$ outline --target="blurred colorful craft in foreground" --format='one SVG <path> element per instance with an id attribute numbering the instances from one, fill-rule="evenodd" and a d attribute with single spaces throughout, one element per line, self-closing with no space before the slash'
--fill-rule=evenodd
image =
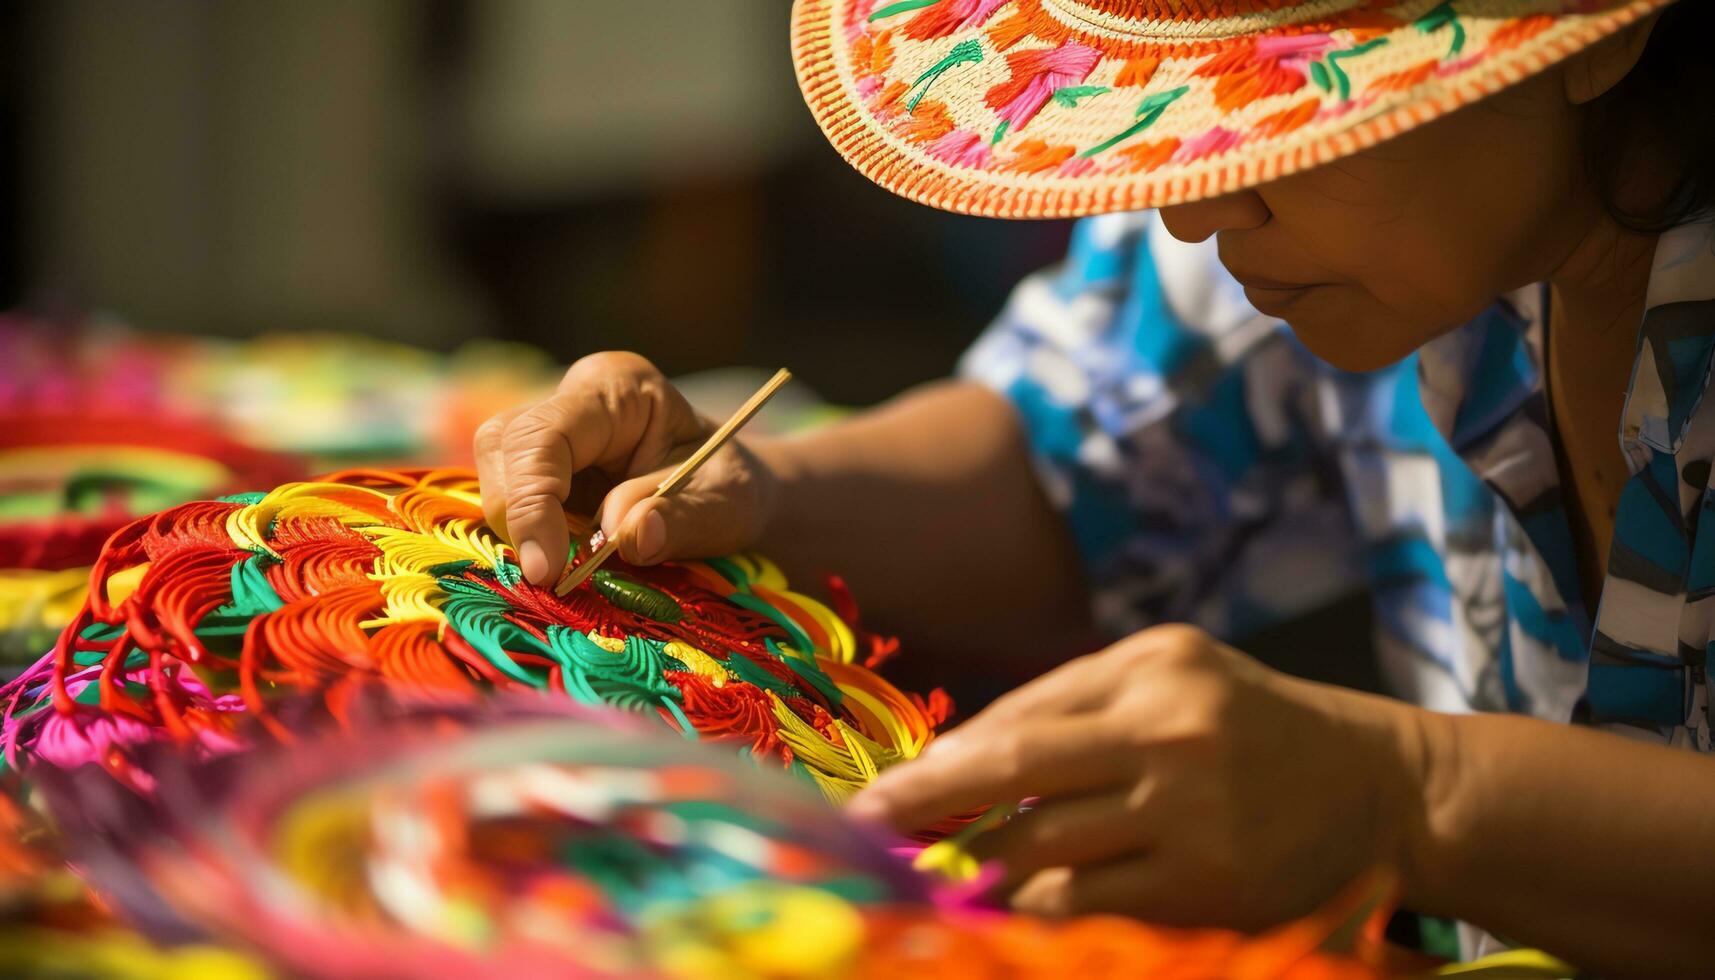
<path id="1" fill-rule="evenodd" d="M 864 631 L 836 582 L 838 613 L 792 590 L 769 562 L 751 556 L 639 569 L 616 563 L 564 598 L 522 582 L 512 550 L 483 524 L 474 477 L 464 470 L 354 470 L 273 490 L 175 506 L 115 532 L 91 570 L 91 594 L 52 652 L 1 691 L 6 767 L 38 787 L 65 855 L 113 910 L 160 942 L 232 945 L 292 974 L 451 976 L 498 970 L 521 976 L 876 976 L 905 969 L 932 976 L 1152 975 L 1157 976 L 1372 977 L 1369 961 L 1316 951 L 1375 898 L 1375 886 L 1326 914 L 1257 939 L 1220 931 L 1180 932 L 1105 917 L 1055 925 L 974 907 L 963 892 L 913 871 L 904 855 L 830 808 L 886 767 L 921 752 L 950 706 L 900 692 L 870 670 L 894 645 Z M 736 747 L 743 763 L 674 735 Z"/>
<path id="2" fill-rule="evenodd" d="M 354 723 L 340 732 L 198 766 L 170 753 L 151 764 L 161 783 L 152 802 L 130 795 L 97 771 L 46 774 L 47 796 L 82 846 L 75 858 L 128 915 L 156 935 L 234 943 L 293 975 L 732 978 L 1074 976 L 1365 978 L 1378 974 L 1360 958 L 1317 952 L 1331 940 L 1378 953 L 1358 932 L 1383 883 L 1372 880 L 1316 917 L 1257 938 L 1215 930 L 1171 930 L 1106 916 L 1056 924 L 986 911 L 916 874 L 873 832 L 850 824 L 801 784 L 613 713 L 513 694 L 486 705 L 400 711 L 357 703 Z"/>
<path id="3" fill-rule="evenodd" d="M 465 470 L 402 471 L 356 470 L 260 493 L 179 505 L 117 531 L 92 569 L 90 596 L 52 652 L 4 689 L 6 759 L 12 766 L 100 764 L 141 790 L 151 778 L 133 764 L 137 747 L 166 739 L 201 757 L 233 752 L 266 736 L 290 737 L 272 703 L 307 692 L 336 721 L 353 695 L 373 685 L 416 698 L 466 702 L 491 689 L 543 689 L 583 703 L 636 709 L 691 737 L 737 742 L 760 761 L 789 769 L 815 784 L 831 800 L 843 799 L 887 766 L 920 752 L 949 707 L 938 693 L 926 700 L 902 694 L 855 660 L 879 660 L 891 646 L 792 590 L 765 559 L 741 558 L 628 570 L 619 562 L 564 598 L 522 581 L 511 548 L 483 524 L 475 478 Z"/>

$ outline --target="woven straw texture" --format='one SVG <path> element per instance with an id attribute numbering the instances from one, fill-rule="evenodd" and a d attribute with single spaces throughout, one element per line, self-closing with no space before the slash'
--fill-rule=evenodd
<path id="1" fill-rule="evenodd" d="M 882 186 L 915 201 L 962 213 L 1013 218 L 1066 217 L 1163 206 L 1240 190 L 1359 151 L 1527 78 L 1650 13 L 1668 0 L 959 0 L 795 0 L 792 43 L 800 85 L 819 124 L 845 159 Z"/>

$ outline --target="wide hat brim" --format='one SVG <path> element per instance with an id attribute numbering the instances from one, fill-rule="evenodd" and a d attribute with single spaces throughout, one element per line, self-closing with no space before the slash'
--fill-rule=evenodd
<path id="1" fill-rule="evenodd" d="M 791 33 L 798 80 L 816 120 L 843 157 L 882 187 L 921 203 L 965 214 L 1015 218 L 1056 218 L 1159 207 L 1237 191 L 1360 151 L 1536 74 L 1666 5 L 1668 0 L 900 0 L 795 0 Z"/>

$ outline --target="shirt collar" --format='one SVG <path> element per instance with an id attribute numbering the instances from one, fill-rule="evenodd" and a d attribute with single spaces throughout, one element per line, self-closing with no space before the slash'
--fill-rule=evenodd
<path id="1" fill-rule="evenodd" d="M 1715 358 L 1715 318 L 1697 310 L 1681 316 L 1673 307 L 1715 299 L 1715 217 L 1678 226 L 1660 236 L 1654 254 L 1637 351 L 1619 429 L 1621 444 L 1635 470 L 1649 459 L 1650 451 L 1677 452 L 1683 441 L 1687 423 L 1710 384 L 1710 367 Z M 1422 347 L 1418 356 L 1424 407 L 1449 444 L 1470 462 L 1470 453 L 1520 413 L 1542 400 L 1543 285 L 1535 284 L 1505 296 L 1477 318 Z M 1507 473 L 1493 471 L 1496 463 L 1514 467 L 1522 461 L 1490 460 L 1477 472 L 1505 492 Z M 1553 470 L 1552 456 L 1536 462 Z"/>
<path id="2" fill-rule="evenodd" d="M 1711 360 L 1715 353 L 1715 318 L 1694 306 L 1715 298 L 1715 219 L 1681 225 L 1661 235 L 1656 247 L 1636 355 L 1621 422 L 1620 442 L 1635 471 L 1648 461 L 1651 451 L 1677 453 L 1684 441 L 1687 425 L 1709 386 Z"/>

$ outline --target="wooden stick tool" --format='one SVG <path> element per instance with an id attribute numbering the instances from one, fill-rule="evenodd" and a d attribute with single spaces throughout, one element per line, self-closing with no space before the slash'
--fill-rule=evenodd
<path id="1" fill-rule="evenodd" d="M 714 453 L 719 449 L 766 404 L 769 400 L 793 375 L 783 367 L 752 396 L 694 452 L 658 485 L 651 498 L 664 497 L 674 492 Z M 588 579 L 619 547 L 616 538 L 607 540 L 599 549 L 570 571 L 555 589 L 557 595 L 564 596 Z"/>

